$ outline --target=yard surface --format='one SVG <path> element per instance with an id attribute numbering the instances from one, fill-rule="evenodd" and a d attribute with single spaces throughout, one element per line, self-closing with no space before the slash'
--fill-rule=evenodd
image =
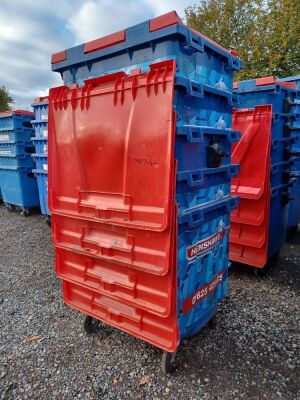
<path id="1" fill-rule="evenodd" d="M 15 212 L 9 213 L 4 206 L 0 206 L 0 399 L 189 399 L 229 400 L 234 399 L 269 399 L 300 399 L 299 341 L 300 323 L 300 231 L 284 248 L 277 263 L 269 270 L 266 277 L 256 277 L 251 269 L 247 270 L 241 266 L 231 268 L 229 295 L 219 308 L 217 328 L 213 329 L 206 328 L 198 335 L 182 342 L 176 360 L 177 368 L 171 376 L 163 376 L 160 371 L 160 350 L 115 329 L 102 325 L 98 334 L 87 336 L 82 329 L 83 316 L 63 304 L 60 281 L 55 277 L 50 229 L 39 214 L 27 219 Z"/>

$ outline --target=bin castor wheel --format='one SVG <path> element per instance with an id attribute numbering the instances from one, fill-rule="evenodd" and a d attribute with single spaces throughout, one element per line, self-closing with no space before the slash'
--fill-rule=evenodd
<path id="1" fill-rule="evenodd" d="M 48 226 L 51 227 L 51 218 L 52 217 L 48 216 L 46 217 L 46 221 L 45 221 Z"/>
<path id="2" fill-rule="evenodd" d="M 217 317 L 215 314 L 209 321 L 208 323 L 209 327 L 209 328 L 214 329 L 216 328 L 217 324 Z"/>
<path id="3" fill-rule="evenodd" d="M 84 329 L 87 334 L 92 334 L 97 332 L 100 321 L 95 318 L 94 318 L 90 316 L 86 316 L 83 323 L 83 327 Z"/>
<path id="4" fill-rule="evenodd" d="M 7 203 L 5 203 L 6 209 L 10 212 L 16 211 L 14 210 L 16 209 L 15 205 Z"/>
<path id="5" fill-rule="evenodd" d="M 254 269 L 254 273 L 256 277 L 261 277 L 261 278 L 265 276 L 266 274 L 266 267 L 262 268 L 256 268 Z"/>
<path id="6" fill-rule="evenodd" d="M 173 352 L 170 352 L 164 351 L 162 355 L 161 364 L 161 368 L 163 373 L 165 374 L 169 374 L 173 371 L 175 364 L 175 360 L 177 351 Z"/>
<path id="7" fill-rule="evenodd" d="M 28 217 L 32 215 L 32 209 L 28 208 L 23 208 L 22 211 L 22 215 L 25 215 L 23 216 Z"/>

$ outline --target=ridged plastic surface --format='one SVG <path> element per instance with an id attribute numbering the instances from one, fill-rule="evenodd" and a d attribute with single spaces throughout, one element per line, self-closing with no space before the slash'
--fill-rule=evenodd
<path id="1" fill-rule="evenodd" d="M 272 106 L 258 106 L 253 110 L 234 110 L 233 115 L 233 128 L 240 131 L 242 135 L 238 143 L 233 145 L 233 150 L 232 154 L 233 162 L 240 164 L 240 171 L 236 178 L 232 179 L 231 193 L 240 197 L 240 201 L 237 210 L 233 211 L 231 215 L 230 250 L 229 256 L 230 260 L 262 268 L 266 264 L 268 257 L 269 229 L 270 203 L 270 156 L 271 140 Z"/>
<path id="2" fill-rule="evenodd" d="M 176 350 L 180 339 L 199 331 L 215 314 L 218 302 L 226 295 L 227 287 L 229 217 L 231 209 L 236 206 L 236 200 L 230 198 L 229 187 L 230 178 L 237 173 L 238 168 L 230 163 L 230 143 L 238 138 L 237 132 L 231 132 L 231 108 L 229 96 L 212 93 L 200 96 L 187 88 L 186 82 L 176 80 L 174 59 L 151 65 L 148 73 L 135 73 L 126 77 L 124 72 L 86 81 L 84 87 L 62 87 L 50 90 L 49 137 L 49 188 L 53 235 L 56 252 L 56 271 L 64 283 L 64 298 L 67 304 L 130 333 L 168 351 Z M 209 169 L 206 151 L 212 140 L 218 140 L 225 154 L 219 167 Z M 205 115 L 196 118 L 204 107 L 205 95 L 216 114 L 211 120 Z M 228 125 L 217 126 L 222 114 Z M 178 216 L 175 209 L 175 190 L 177 186 Z M 64 168 L 57 168 L 67 160 L 69 164 Z M 160 340 L 156 335 L 155 324 L 159 328 Z M 174 155 L 177 160 L 176 175 Z M 185 113 L 188 107 L 192 113 Z M 195 119 L 189 119 L 195 113 Z"/>
<path id="3" fill-rule="evenodd" d="M 228 51 L 204 36 L 184 26 L 175 11 L 119 32 L 67 50 L 54 56 L 52 69 L 61 73 L 65 86 L 50 91 L 49 135 L 49 191 L 54 243 L 56 250 L 56 273 L 63 279 L 64 301 L 74 308 L 145 340 L 167 351 L 174 351 L 182 339 L 201 330 L 216 313 L 218 303 L 227 293 L 229 220 L 230 212 L 237 206 L 237 199 L 230 196 L 230 179 L 237 174 L 239 167 L 231 163 L 231 143 L 238 139 L 239 133 L 231 130 L 231 108 L 238 105 L 237 96 L 231 92 L 233 71 L 239 69 L 241 65 L 234 52 Z"/>
<path id="4" fill-rule="evenodd" d="M 37 179 L 41 213 L 44 215 L 51 215 L 48 206 L 48 97 L 41 97 L 35 99 L 32 105 L 34 112 L 34 119 L 32 122 L 35 136 L 32 140 L 36 152 L 32 155 L 36 167 L 33 171 Z"/>
<path id="5" fill-rule="evenodd" d="M 292 169 L 292 175 L 297 179 L 295 185 L 292 187 L 290 192 L 291 196 L 291 200 L 289 206 L 288 226 L 288 230 L 294 229 L 300 222 L 300 158 L 299 154 L 300 148 L 300 98 L 299 94 L 292 105 L 292 109 L 297 115 L 294 126 L 294 132 L 296 139 L 293 144 L 292 150 L 297 153 L 297 160 Z M 295 76 L 288 77 L 279 80 L 281 81 L 293 83 L 298 91 L 300 91 L 300 74 Z"/>
<path id="6" fill-rule="evenodd" d="M 3 202 L 22 207 L 33 207 L 38 205 L 37 197 L 38 195 L 36 180 L 32 172 L 34 165 L 31 155 L 34 150 L 31 138 L 33 134 L 31 124 L 33 113 L 22 110 L 16 110 L 3 113 L 0 113 L 0 184 L 2 192 Z"/>
<path id="7" fill-rule="evenodd" d="M 33 173 L 31 167 L 0 166 L 0 185 L 2 192 L 3 201 L 6 203 L 11 204 L 22 207 L 36 207 L 39 203 L 38 193 L 36 180 Z"/>
<path id="8" fill-rule="evenodd" d="M 144 71 L 149 68 L 149 64 L 171 58 L 176 59 L 178 75 L 194 81 L 206 84 L 212 87 L 217 87 L 231 92 L 233 71 L 241 68 L 241 62 L 235 55 L 203 35 L 185 26 L 174 11 L 155 19 L 146 21 L 117 33 L 117 38 L 110 34 L 108 38 L 97 39 L 92 42 L 93 51 L 86 51 L 89 44 L 83 44 L 67 50 L 61 60 L 56 59 L 52 66 L 52 70 L 61 73 L 64 83 L 68 86 L 75 83 L 82 83 L 84 79 L 100 76 L 104 73 L 129 69 L 135 67 L 140 68 Z"/>
<path id="9" fill-rule="evenodd" d="M 66 132 L 63 136 L 49 137 L 49 151 L 58 164 L 49 169 L 50 207 L 51 212 L 63 213 L 124 226 L 132 226 L 162 231 L 170 224 L 171 190 L 173 162 L 174 157 L 173 112 L 172 108 L 173 98 L 174 61 L 152 65 L 149 73 L 130 76 L 120 73 L 99 78 L 85 84 L 82 88 L 70 89 L 63 87 L 51 90 L 51 109 L 49 124 L 52 132 Z M 62 168 L 65 159 L 68 159 L 68 168 Z"/>
<path id="10" fill-rule="evenodd" d="M 252 107 L 263 104 L 272 104 L 272 136 L 270 162 L 271 175 L 270 179 L 272 191 L 280 192 L 280 194 L 271 196 L 272 210 L 275 210 L 275 202 L 277 206 L 278 217 L 271 212 L 270 219 L 270 232 L 275 236 L 275 243 L 270 237 L 269 256 L 276 254 L 280 250 L 279 243 L 283 244 L 286 231 L 295 227 L 299 221 L 300 215 L 300 202 L 294 199 L 299 198 L 300 192 L 299 180 L 300 160 L 300 154 L 299 135 L 300 131 L 299 116 L 300 93 L 294 81 L 288 82 L 278 80 L 273 77 L 260 78 L 262 79 L 237 82 L 235 87 L 236 91 L 240 97 L 241 107 Z M 279 228 L 278 221 L 281 221 L 281 229 L 279 234 Z M 288 222 L 285 221 L 288 208 Z"/>

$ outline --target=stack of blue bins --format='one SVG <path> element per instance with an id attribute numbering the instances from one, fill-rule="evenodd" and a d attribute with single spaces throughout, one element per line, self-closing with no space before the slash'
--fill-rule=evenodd
<path id="1" fill-rule="evenodd" d="M 241 69 L 241 63 L 234 52 L 228 51 L 204 36 L 186 27 L 174 11 L 160 17 L 149 20 L 112 35 L 52 55 L 52 70 L 60 73 L 66 86 L 77 84 L 82 85 L 84 80 L 114 72 L 121 71 L 128 73 L 135 69 L 148 73 L 150 64 L 170 59 L 176 60 L 176 72 L 174 98 L 174 110 L 177 116 L 175 156 L 178 162 L 176 189 L 176 201 L 178 205 L 178 286 L 178 322 L 181 338 L 195 334 L 215 315 L 218 302 L 222 300 L 227 292 L 230 211 L 237 206 L 238 199 L 230 197 L 230 179 L 237 174 L 239 167 L 231 164 L 231 143 L 238 140 L 239 133 L 231 130 L 232 118 L 232 108 L 238 106 L 237 95 L 232 93 L 233 81 L 233 72 Z M 198 304 L 192 312 L 184 315 L 182 308 L 184 300 L 206 285 L 222 272 L 224 280 L 216 291 Z M 187 248 L 194 248 L 193 256 L 187 258 Z"/>
<path id="2" fill-rule="evenodd" d="M 34 119 L 32 123 L 35 135 L 33 139 L 35 150 L 33 157 L 36 163 L 36 169 L 33 170 L 37 178 L 40 205 L 41 213 L 49 218 L 50 212 L 48 206 L 48 97 L 40 97 L 35 99 L 32 105 L 34 112 Z"/>
<path id="3" fill-rule="evenodd" d="M 237 82 L 236 92 L 239 96 L 242 108 L 253 108 L 258 105 L 272 105 L 271 149 L 271 174 L 270 178 L 271 184 L 271 196 L 268 255 L 271 257 L 276 256 L 285 242 L 288 229 L 288 221 L 289 207 L 296 181 L 296 174 L 293 172 L 298 159 L 299 154 L 294 147 L 297 137 L 295 132 L 297 116 L 296 111 L 293 105 L 299 96 L 299 92 L 295 89 L 293 89 L 280 82 L 273 77 L 248 80 Z"/>
<path id="4" fill-rule="evenodd" d="M 297 229 L 297 226 L 300 222 L 300 157 L 298 157 L 296 162 L 292 169 L 293 173 L 297 179 L 295 184 L 291 190 L 291 195 L 292 197 L 289 208 L 288 225 L 288 232 L 291 233 Z M 292 148 L 294 152 L 299 153 L 300 151 L 300 99 L 296 99 L 291 105 L 291 108 L 297 115 L 294 128 L 294 132 L 296 136 L 296 140 L 294 143 Z M 296 75 L 280 79 L 280 81 L 285 82 L 290 82 L 294 84 L 296 89 L 300 91 L 300 75 Z"/>
<path id="5" fill-rule="evenodd" d="M 33 133 L 31 123 L 33 113 L 25 110 L 17 110 L 0 113 L 0 184 L 3 200 L 9 210 L 13 210 L 17 207 L 23 209 L 23 214 L 27 216 L 31 213 L 31 209 L 39 205 L 37 186 L 35 177 L 31 170 L 34 168 L 34 162 L 31 156 L 34 150 L 31 138 Z"/>

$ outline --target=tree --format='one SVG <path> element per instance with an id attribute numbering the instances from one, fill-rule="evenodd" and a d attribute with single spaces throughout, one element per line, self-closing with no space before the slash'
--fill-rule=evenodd
<path id="1" fill-rule="evenodd" d="M 274 75 L 281 77 L 299 73 L 300 69 L 299 53 L 300 49 L 300 25 L 298 21 L 298 16 L 300 12 L 300 0 L 201 0 L 199 6 L 188 7 L 185 11 L 187 24 L 227 48 L 237 50 L 239 56 L 244 63 L 244 67 L 237 75 L 237 79 L 242 79 Z"/>
<path id="2" fill-rule="evenodd" d="M 0 88 L 0 112 L 7 111 L 9 111 L 10 110 L 12 105 L 14 102 L 13 98 L 10 96 L 8 90 L 3 86 L 1 87 Z"/>

